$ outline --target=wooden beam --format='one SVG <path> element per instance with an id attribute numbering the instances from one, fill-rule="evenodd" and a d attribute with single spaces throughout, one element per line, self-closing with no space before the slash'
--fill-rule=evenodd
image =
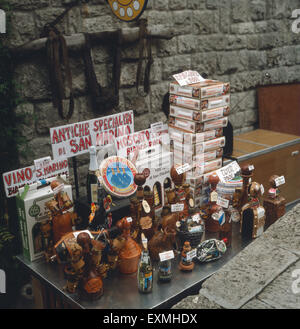
<path id="1" fill-rule="evenodd" d="M 45 50 L 45 45 L 47 38 L 41 38 L 26 43 L 18 47 L 10 49 L 12 55 L 17 56 L 31 55 L 37 52 Z M 159 25 L 149 28 L 148 27 L 149 34 L 145 37 L 147 38 L 169 40 L 179 34 L 173 29 L 169 28 Z M 88 33 L 92 46 L 103 43 L 109 43 L 113 42 L 116 30 L 111 30 L 109 31 L 100 32 L 94 33 Z M 78 51 L 82 49 L 85 44 L 85 38 L 83 33 L 79 33 L 68 36 L 64 36 L 66 41 L 67 46 L 70 51 Z M 139 38 L 139 26 L 134 28 L 127 28 L 121 30 L 122 34 L 121 41 L 122 45 L 124 45 L 136 42 Z"/>

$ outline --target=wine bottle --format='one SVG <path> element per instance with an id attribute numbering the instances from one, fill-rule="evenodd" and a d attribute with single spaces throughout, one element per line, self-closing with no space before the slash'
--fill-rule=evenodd
<path id="1" fill-rule="evenodd" d="M 95 146 L 91 146 L 89 149 L 90 155 L 90 161 L 88 173 L 87 178 L 87 199 L 89 204 L 93 203 L 98 204 L 98 188 L 99 180 L 98 182 L 99 171 L 96 154 L 96 150 Z"/>
<path id="2" fill-rule="evenodd" d="M 138 273 L 137 277 L 138 281 L 138 290 L 142 293 L 148 293 L 152 291 L 153 285 L 153 269 L 151 261 L 147 247 L 147 240 L 144 235 L 143 232 L 141 236 L 142 238 L 143 250 L 141 256 L 138 267 Z"/>

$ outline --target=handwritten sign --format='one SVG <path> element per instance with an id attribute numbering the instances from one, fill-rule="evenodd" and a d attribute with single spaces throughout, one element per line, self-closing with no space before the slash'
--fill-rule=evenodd
<path id="1" fill-rule="evenodd" d="M 285 177 L 283 176 L 281 176 L 275 179 L 275 183 L 276 187 L 280 187 L 278 186 L 285 184 Z"/>
<path id="2" fill-rule="evenodd" d="M 165 252 L 159 253 L 159 256 L 161 262 L 166 261 L 174 258 L 174 254 L 173 250 L 170 250 Z"/>
<path id="3" fill-rule="evenodd" d="M 236 161 L 234 161 L 229 164 L 215 171 L 220 179 L 220 181 L 224 183 L 229 181 L 233 179 L 238 172 L 240 171 L 240 167 Z"/>
<path id="4" fill-rule="evenodd" d="M 86 153 L 88 153 L 90 145 L 99 146 L 109 144 L 113 144 L 116 137 L 123 136 L 127 134 L 131 134 L 134 130 L 134 120 L 133 111 L 126 111 L 128 112 L 123 112 L 109 116 L 94 119 L 87 121 L 75 123 L 53 128 L 50 128 L 50 133 L 53 156 L 54 159 L 61 158 L 67 158 Z"/>
<path id="5" fill-rule="evenodd" d="M 184 86 L 187 85 L 202 82 L 206 80 L 196 71 L 188 70 L 181 73 L 173 75 L 173 76 L 180 86 Z"/>
<path id="6" fill-rule="evenodd" d="M 3 179 L 5 191 L 8 198 L 16 196 L 18 193 L 20 188 L 25 186 L 27 184 L 32 184 L 40 180 L 49 178 L 64 174 L 67 176 L 69 175 L 69 170 L 68 163 L 67 159 L 62 159 L 46 161 L 39 161 L 39 158 L 37 162 L 37 167 L 33 166 L 27 167 L 4 173 L 3 175 Z"/>

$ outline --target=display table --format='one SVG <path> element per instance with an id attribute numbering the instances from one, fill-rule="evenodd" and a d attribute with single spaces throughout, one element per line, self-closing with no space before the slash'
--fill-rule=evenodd
<path id="1" fill-rule="evenodd" d="M 46 263 L 43 259 L 31 263 L 27 261 L 21 256 L 17 257 L 18 261 L 31 273 L 34 278 L 34 289 L 39 296 L 35 296 L 39 301 L 37 307 L 48 308 L 71 308 L 116 309 L 138 309 L 169 308 L 183 298 L 190 294 L 197 293 L 203 281 L 222 267 L 227 262 L 246 246 L 250 242 L 242 241 L 239 232 L 239 224 L 233 224 L 233 238 L 232 245 L 221 259 L 208 263 L 202 264 L 196 263 L 193 272 L 181 272 L 178 268 L 180 256 L 173 260 L 173 277 L 170 283 L 158 283 L 157 278 L 157 271 L 154 271 L 153 290 L 151 294 L 142 294 L 138 292 L 136 274 L 128 275 L 120 275 L 117 270 L 111 277 L 104 280 L 104 294 L 99 300 L 91 302 L 80 300 L 76 294 L 70 294 L 62 290 L 67 281 L 64 278 L 62 265 Z"/>
<path id="2" fill-rule="evenodd" d="M 284 175 L 286 183 L 280 187 L 281 195 L 285 198 L 287 203 L 292 203 L 300 199 L 300 177 L 299 173 L 300 163 L 300 136 L 293 135 L 266 130 L 258 129 L 253 131 L 239 135 L 234 137 L 233 148 L 233 157 L 237 158 L 239 165 L 248 164 L 252 164 L 255 168 L 252 180 L 264 185 L 266 192 L 269 187 L 269 183 L 268 182 L 271 175 L 276 174 L 280 176 Z"/>

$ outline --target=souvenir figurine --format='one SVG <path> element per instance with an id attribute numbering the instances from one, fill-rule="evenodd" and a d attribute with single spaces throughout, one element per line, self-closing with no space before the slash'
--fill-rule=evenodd
<path id="1" fill-rule="evenodd" d="M 253 176 L 254 167 L 248 164 L 241 166 L 241 175 L 243 179 L 243 185 L 242 189 L 236 189 L 236 192 L 234 196 L 234 199 L 238 199 L 236 206 L 240 213 L 241 211 L 243 206 L 248 203 L 249 193 L 249 185 L 251 180 Z"/>
<path id="2" fill-rule="evenodd" d="M 200 262 L 208 262 L 219 259 L 226 251 L 227 250 L 225 241 L 221 240 L 213 239 L 208 239 L 210 240 L 206 240 L 199 244 L 197 248 L 197 252 L 196 259 Z"/>
<path id="3" fill-rule="evenodd" d="M 137 272 L 138 268 L 138 264 L 141 253 L 141 249 L 139 245 L 132 239 L 130 235 L 130 231 L 132 219 L 128 217 L 129 218 L 125 217 L 116 223 L 117 227 L 123 231 L 122 235 L 125 239 L 124 245 L 119 252 L 119 269 L 122 274 L 131 274 Z"/>
<path id="4" fill-rule="evenodd" d="M 194 263 L 191 258 L 190 260 L 188 257 L 188 253 L 192 250 L 190 243 L 191 242 L 186 241 L 185 243 L 184 241 L 183 249 L 181 255 L 181 260 L 179 264 L 179 269 L 182 271 L 192 271 L 194 268 Z"/>
<path id="5" fill-rule="evenodd" d="M 259 197 L 261 194 L 261 185 L 253 181 L 249 187 L 249 194 L 250 201 L 242 207 L 240 229 L 243 239 L 253 239 L 259 236 L 263 233 L 264 229 L 265 221 L 265 210 L 260 204 Z"/>
<path id="6" fill-rule="evenodd" d="M 232 238 L 232 222 L 230 210 L 226 209 L 224 211 L 225 216 L 224 217 L 224 221 L 222 221 L 220 225 L 219 236 L 219 240 L 224 240 L 225 238 L 227 248 L 231 246 Z"/>
<path id="7" fill-rule="evenodd" d="M 175 240 L 176 232 L 174 229 L 170 228 L 167 226 L 162 232 L 162 230 L 155 233 L 155 234 L 149 242 L 148 246 L 150 254 L 151 259 L 154 261 L 158 261 L 159 259 L 159 253 L 164 252 L 162 251 L 170 250 L 174 249 Z"/>
<path id="8" fill-rule="evenodd" d="M 153 270 L 152 265 L 147 246 L 147 239 L 144 235 L 143 232 L 141 235 L 143 248 L 138 268 L 138 276 L 137 274 L 138 282 L 138 290 L 142 293 L 148 293 L 152 291 L 153 285 Z"/>
<path id="9" fill-rule="evenodd" d="M 216 188 L 219 181 L 219 177 L 215 174 L 209 176 L 209 183 L 211 187 L 211 191 L 209 196 L 209 200 L 206 210 L 207 208 L 207 216 L 204 217 L 205 221 L 205 228 L 206 232 L 212 233 L 216 233 L 220 231 L 219 219 L 218 215 L 221 207 L 217 206 L 216 204 L 218 197 L 218 193 L 216 192 Z"/>
<path id="10" fill-rule="evenodd" d="M 144 192 L 143 185 L 144 185 L 146 181 L 146 177 L 145 177 L 144 173 L 136 173 L 134 179 L 135 184 L 138 186 L 137 189 L 136 195 L 137 199 L 141 200 L 144 199 Z"/>
<path id="11" fill-rule="evenodd" d="M 272 175 L 269 180 L 270 188 L 269 188 L 267 197 L 264 201 L 263 205 L 265 209 L 266 213 L 266 221 L 265 228 L 267 228 L 275 222 L 281 217 L 285 214 L 285 208 L 286 202 L 285 198 L 280 195 L 280 192 L 278 188 L 276 182 L 281 178 L 277 175 Z"/>

